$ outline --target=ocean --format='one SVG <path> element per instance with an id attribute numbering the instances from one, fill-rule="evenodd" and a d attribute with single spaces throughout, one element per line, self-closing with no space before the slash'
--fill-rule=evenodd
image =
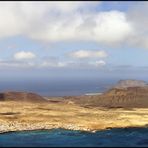
<path id="1" fill-rule="evenodd" d="M 0 82 L 0 92 L 7 91 L 24 91 L 37 93 L 43 96 L 52 96 L 56 97 L 61 96 L 71 96 L 84 95 L 90 93 L 99 93 L 104 91 L 111 87 L 116 81 L 115 80 L 97 79 L 93 78 L 89 79 L 70 79 L 66 78 L 68 79 L 36 79 L 16 80 L 10 79 L 12 80 L 5 80 L 1 79 Z"/>
<path id="2" fill-rule="evenodd" d="M 44 130 L 34 131 L 11 132 L 9 133 L 0 134 L 0 146 L 3 147 L 32 147 L 70 147 L 68 146 L 75 147 L 106 147 L 110 146 L 115 147 L 141 147 L 148 146 L 148 128 L 128 128 L 122 129 L 118 128 L 120 129 L 114 129 L 99 131 L 95 133 L 76 131 L 61 129 Z"/>

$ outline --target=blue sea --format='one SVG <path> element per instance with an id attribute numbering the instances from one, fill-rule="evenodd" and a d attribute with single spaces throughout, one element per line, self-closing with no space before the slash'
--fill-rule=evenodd
<path id="1" fill-rule="evenodd" d="M 24 91 L 37 93 L 43 96 L 71 96 L 84 95 L 87 93 L 91 93 L 102 92 L 106 90 L 113 85 L 116 81 L 112 80 L 98 79 L 94 78 L 90 79 L 68 79 L 57 79 L 53 78 L 55 79 L 34 79 L 12 80 L 14 79 L 9 80 L 1 79 L 0 82 L 0 92 L 9 91 Z"/>
<path id="2" fill-rule="evenodd" d="M 122 129 L 118 128 L 120 129 L 114 129 L 99 131 L 95 133 L 76 131 L 61 129 L 44 130 L 34 131 L 13 132 L 8 133 L 0 134 L 0 146 L 3 147 L 32 147 L 70 147 L 68 146 L 75 147 L 109 147 L 107 146 L 121 147 L 125 146 L 126 147 L 132 147 L 136 146 L 137 147 L 144 146 L 148 146 L 148 128 L 128 128 Z"/>

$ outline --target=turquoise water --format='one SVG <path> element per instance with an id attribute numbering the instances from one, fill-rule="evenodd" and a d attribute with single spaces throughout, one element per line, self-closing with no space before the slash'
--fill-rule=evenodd
<path id="1" fill-rule="evenodd" d="M 34 147 L 38 146 L 39 147 L 69 147 L 67 146 L 75 147 L 79 147 L 77 146 L 84 147 L 88 147 L 93 146 L 91 147 L 115 146 L 119 146 L 117 147 L 124 146 L 129 146 L 127 147 L 134 146 L 148 146 L 148 128 L 128 128 L 124 129 L 115 129 L 100 131 L 93 133 L 79 131 L 75 131 L 60 129 L 47 130 L 35 131 L 15 132 L 0 134 L 0 146 L 3 147 L 11 147 L 16 146 L 25 147 L 29 146 Z"/>

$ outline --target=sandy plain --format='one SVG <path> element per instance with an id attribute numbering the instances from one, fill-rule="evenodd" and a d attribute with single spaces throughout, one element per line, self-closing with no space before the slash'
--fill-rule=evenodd
<path id="1" fill-rule="evenodd" d="M 31 130 L 46 129 L 61 128 L 74 130 L 78 130 L 94 132 L 98 130 L 108 129 L 113 128 L 138 127 L 148 126 L 148 108 L 132 108 L 130 109 L 118 108 L 88 107 L 83 107 L 73 103 L 68 103 L 62 100 L 60 101 L 52 101 L 53 99 L 47 103 L 30 103 L 11 101 L 0 101 L 0 133 L 14 131 Z"/>

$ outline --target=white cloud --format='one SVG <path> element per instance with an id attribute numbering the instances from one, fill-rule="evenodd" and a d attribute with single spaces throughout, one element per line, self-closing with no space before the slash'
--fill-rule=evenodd
<path id="1" fill-rule="evenodd" d="M 96 25 L 94 29 L 94 37 L 96 41 L 106 43 L 119 42 L 125 39 L 132 31 L 132 29 L 130 23 L 127 21 L 125 13 L 118 11 L 110 11 L 108 12 L 101 12 L 94 16 L 95 18 Z M 89 29 L 91 29 L 90 27 Z"/>
<path id="2" fill-rule="evenodd" d="M 49 42 L 66 41 L 72 40 L 77 41 L 81 40 L 88 41 L 94 41 L 103 43 L 107 44 L 110 43 L 119 42 L 125 39 L 130 33 L 132 29 L 130 24 L 127 20 L 124 12 L 117 11 L 97 12 L 95 9 L 100 2 L 37 2 L 39 3 L 33 2 L 0 2 L 0 36 L 1 38 L 5 37 L 9 37 L 17 35 L 22 35 L 32 39 Z"/>
<path id="3" fill-rule="evenodd" d="M 147 17 L 148 19 L 148 3 L 146 2 L 140 2 L 135 5 L 133 5 L 132 9 L 129 10 L 127 14 L 127 19 L 129 20 L 133 27 L 133 31 L 132 33 L 127 39 L 126 43 L 131 46 L 143 48 L 148 49 L 148 21 Z"/>
<path id="4" fill-rule="evenodd" d="M 36 64 L 32 62 L 22 61 L 8 60 L 0 60 L 0 68 L 10 68 L 8 69 L 13 68 L 11 69 L 16 68 L 22 68 L 20 69 L 26 68 L 30 68 L 38 66 Z"/>
<path id="5" fill-rule="evenodd" d="M 51 30 L 52 29 L 54 28 L 54 24 L 57 25 L 59 24 L 59 18 L 60 18 L 66 20 L 63 17 L 66 13 L 72 13 L 76 11 L 81 8 L 86 8 L 91 6 L 95 7 L 94 6 L 96 3 L 85 2 L 87 3 L 79 2 L 31 2 L 0 2 L 0 36 L 1 38 L 6 37 L 8 37 L 16 35 L 26 35 L 27 37 L 31 37 L 37 34 L 41 34 L 46 32 L 45 37 L 48 33 L 46 33 L 47 29 L 48 27 L 52 26 Z M 62 16 L 62 18 L 61 18 L 61 14 Z"/>
<path id="6" fill-rule="evenodd" d="M 45 41 L 55 42 L 58 41 L 72 41 L 70 40 L 77 41 L 92 41 L 104 43 L 106 44 L 119 42 L 125 39 L 131 33 L 132 29 L 130 25 L 127 21 L 124 13 L 119 11 L 110 11 L 108 12 L 101 12 L 85 14 L 76 13 L 68 15 L 66 14 L 60 17 L 49 23 L 47 23 L 45 28 L 42 31 L 40 27 L 39 29 L 35 31 L 31 30 L 28 34 L 30 38 Z M 53 20 L 52 17 L 50 18 Z"/>
<path id="7" fill-rule="evenodd" d="M 28 51 L 29 52 L 25 51 L 27 52 L 23 51 L 21 51 L 14 54 L 14 59 L 19 60 L 23 60 L 32 59 L 36 57 L 37 56 L 33 53 Z"/>
<path id="8" fill-rule="evenodd" d="M 129 12 L 125 12 L 113 10 L 109 11 L 99 11 L 95 8 L 102 2 L 0 2 L 0 39 L 10 37 L 21 35 L 31 39 L 46 42 L 71 41 L 94 41 L 106 45 L 121 45 L 125 44 L 134 47 L 140 47 L 148 49 L 148 30 L 147 28 L 148 24 L 147 17 L 148 3 L 144 2 L 133 4 L 132 9 L 129 8 Z"/>
<path id="9" fill-rule="evenodd" d="M 50 60 L 52 61 L 47 60 L 38 62 L 33 61 L 31 62 L 27 60 L 28 61 L 22 60 L 17 60 L 11 59 L 13 60 L 0 60 L 0 69 L 8 69 L 6 68 L 11 69 L 11 68 L 13 69 L 17 68 L 24 69 L 33 68 L 37 69 L 58 68 L 75 69 L 94 69 L 98 68 L 103 67 L 106 65 L 106 62 L 102 60 L 96 61 L 59 61 L 61 60 L 54 61 Z"/>
<path id="10" fill-rule="evenodd" d="M 67 61 L 63 62 L 59 61 L 57 62 L 53 62 L 45 61 L 38 65 L 38 67 L 43 68 L 68 68 L 72 69 L 70 68 L 75 69 L 75 68 L 78 69 L 76 68 L 83 69 L 88 69 L 102 67 L 106 65 L 106 62 L 102 60 L 98 60 L 100 61 L 90 61 L 92 62 L 88 61 L 83 62 L 85 61 Z"/>
<path id="11" fill-rule="evenodd" d="M 84 50 L 79 50 L 77 51 L 71 52 L 69 55 L 72 57 L 77 58 L 81 58 L 79 59 L 84 58 L 103 58 L 107 57 L 107 53 L 106 52 L 102 50 L 98 51 Z"/>
<path id="12" fill-rule="evenodd" d="M 43 61 L 43 63 L 42 63 L 38 66 L 42 68 L 43 67 L 47 68 L 45 67 L 56 67 L 54 68 L 66 67 L 67 65 L 67 63 L 65 62 L 53 62 Z"/>
<path id="13" fill-rule="evenodd" d="M 96 61 L 95 64 L 97 66 L 101 66 L 106 65 L 106 62 L 102 60 L 98 60 L 100 61 Z"/>

